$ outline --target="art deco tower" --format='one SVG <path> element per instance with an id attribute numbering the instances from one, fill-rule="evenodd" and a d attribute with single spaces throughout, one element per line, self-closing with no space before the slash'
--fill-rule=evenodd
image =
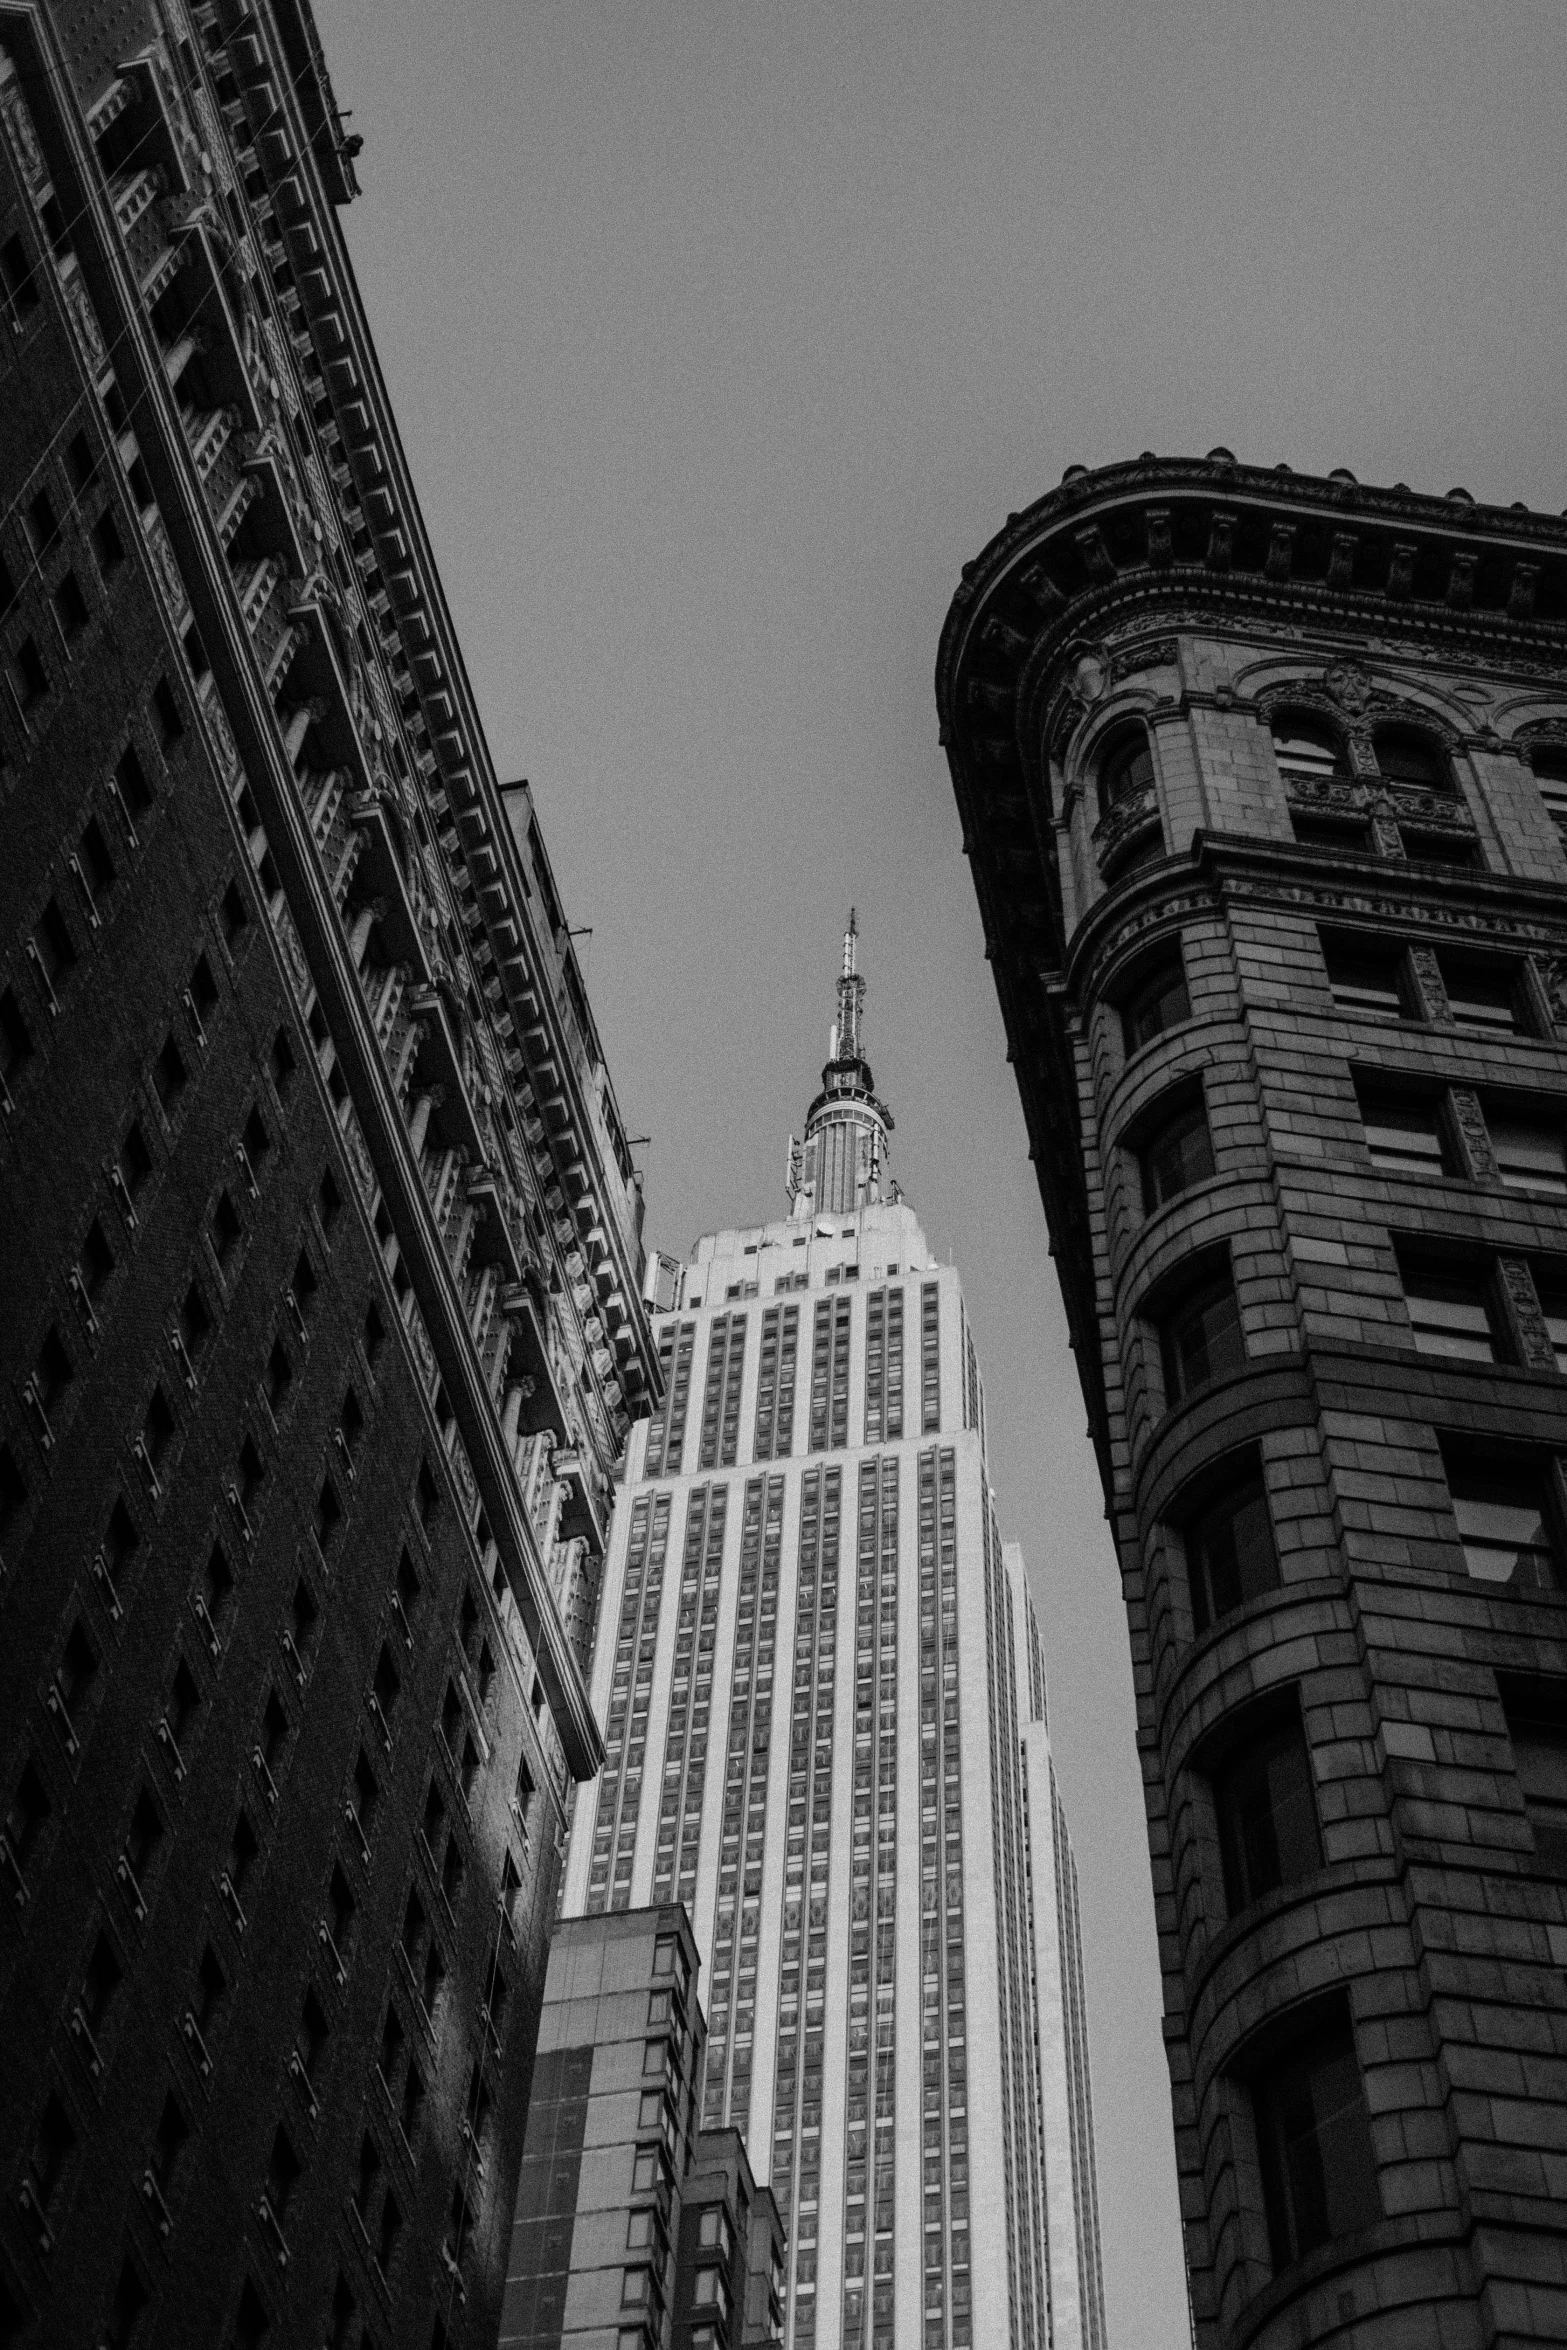
<path id="1" fill-rule="evenodd" d="M 1202 2350 L 1567 2340 L 1567 2244 L 1560 2149 L 1567 2145 L 1567 1511 L 1567 526 L 1530 512 L 1242 466 L 1220 451 L 1071 473 L 966 567 L 937 665 L 942 722 L 1117 1543 L 1133 1653 L 1192 2299 Z"/>
<path id="2" fill-rule="evenodd" d="M 986 1468 L 983 1393 L 957 1274 L 939 1266 L 887 1172 L 888 1116 L 863 1053 L 857 939 L 850 918 L 827 1068 L 789 1163 L 786 1219 L 704 1238 L 683 1268 L 664 1263 L 663 1410 L 633 1436 L 610 1542 L 593 1694 L 608 1757 L 594 1800 L 584 1789 L 567 1866 L 568 1916 L 683 1900 L 695 1926 L 709 2026 L 701 2120 L 743 2130 L 758 2179 L 771 2181 L 789 2236 L 788 2337 L 795 2350 L 986 2344 L 1099 2346 L 1104 2340 L 1076 1880 L 1046 1732 L 1043 1652 L 1019 1552 L 1002 1543 Z"/>

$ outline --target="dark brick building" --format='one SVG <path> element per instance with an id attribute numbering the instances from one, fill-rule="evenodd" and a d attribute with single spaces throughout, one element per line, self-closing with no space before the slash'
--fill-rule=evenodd
<path id="1" fill-rule="evenodd" d="M 641 1200 L 526 787 L 496 782 L 336 221 L 354 173 L 306 5 L 0 3 L 0 1311 L 0 2342 L 377 2346 L 494 2341 L 569 1790 L 601 1753 L 585 1689 L 612 1468 L 657 1376 L 641 1305 Z"/>
<path id="2" fill-rule="evenodd" d="M 1525 2345 L 1567 2340 L 1567 909 L 1567 525 L 1522 511 L 1242 467 L 1226 453 L 1071 474 L 966 568 L 937 665 L 941 719 L 1121 1562 L 1133 1652 L 1192 2301 L 1199 2345 Z"/>

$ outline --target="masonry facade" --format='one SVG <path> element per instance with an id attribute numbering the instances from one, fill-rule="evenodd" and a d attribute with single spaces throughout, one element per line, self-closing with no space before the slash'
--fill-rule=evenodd
<path id="1" fill-rule="evenodd" d="M 827 1068 L 789 1161 L 789 1216 L 703 1238 L 683 1266 L 664 1260 L 658 1332 L 665 1401 L 633 1435 L 612 1531 L 592 1695 L 605 1729 L 606 1767 L 577 1803 L 563 1903 L 569 1919 L 675 1900 L 689 1908 L 708 2004 L 701 2124 L 742 2132 L 756 2177 L 771 2186 L 788 2236 L 787 2339 L 793 2350 L 991 2344 L 1097 2350 L 1105 2339 L 1075 1870 L 1049 1755 L 1043 1649 L 1019 1549 L 1003 1541 L 986 1458 L 984 1392 L 957 1271 L 938 1265 L 887 1167 L 891 1119 L 862 1053 L 857 937 L 850 921 Z"/>
<path id="2" fill-rule="evenodd" d="M 586 1688 L 612 1472 L 658 1378 L 641 1291 L 641 1202 L 527 789 L 493 774 L 338 228 L 354 175 L 308 7 L 0 5 L 0 1186 L 6 1233 L 0 1403 L 0 2147 L 0 2339 L 411 2346 L 494 2339 L 569 1790 L 601 1753 Z"/>
<path id="3" fill-rule="evenodd" d="M 936 678 L 941 719 L 1120 1557 L 1133 1653 L 1192 2304 L 1199 2344 L 1541 2344 L 1567 2335 L 1567 2243 L 1561 2195 L 1566 2138 L 1567 1393 L 1567 529 L 1529 513 L 1241 467 L 1220 450 L 1206 460 L 1074 470 L 968 566 L 944 633 Z"/>

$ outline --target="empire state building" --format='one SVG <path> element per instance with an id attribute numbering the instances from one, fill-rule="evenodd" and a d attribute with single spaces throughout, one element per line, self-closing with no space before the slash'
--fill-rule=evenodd
<path id="1" fill-rule="evenodd" d="M 797 2350 L 1010 2345 L 1023 2350 L 1101 2350 L 1105 2338 L 1076 1873 L 1049 1746 L 1043 1647 L 1018 1547 L 1002 1541 L 986 1462 L 984 1393 L 957 1273 L 938 1264 L 888 1169 L 892 1117 L 877 1096 L 862 1044 L 863 981 L 851 915 L 823 1083 L 788 1157 L 788 1216 L 702 1238 L 686 1264 L 660 1263 L 663 1408 L 633 1431 L 607 1562 L 592 1698 L 607 1739 L 604 1771 L 578 1804 L 563 1901 L 567 1918 L 683 1900 L 700 1950 L 709 2027 L 700 2122 L 742 2131 L 757 2179 L 770 2182 L 788 2232 L 787 2341 Z"/>

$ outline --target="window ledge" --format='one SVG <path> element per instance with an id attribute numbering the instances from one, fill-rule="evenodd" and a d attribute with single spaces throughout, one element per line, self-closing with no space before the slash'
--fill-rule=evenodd
<path id="1" fill-rule="evenodd" d="M 1278 2276 L 1272 2277 L 1242 2305 L 1227 2332 L 1235 2350 L 1245 2350 L 1280 2312 L 1330 2279 L 1349 2270 L 1380 2268 L 1377 2277 L 1368 2276 L 1363 2305 L 1357 2295 L 1355 2314 L 1369 2319 L 1379 2312 L 1400 2306 L 1428 2308 L 1429 2268 L 1425 2261 L 1430 2246 L 1438 2242 L 1460 2242 L 1468 2231 L 1469 2221 L 1455 2212 L 1425 2210 L 1383 2221 L 1343 2240 L 1323 2246 Z M 1400 2292 L 1396 2268 L 1389 2272 L 1389 2262 L 1406 2250 L 1421 2267 L 1411 2275 L 1408 2296 Z"/>
<path id="2" fill-rule="evenodd" d="M 1309 1906 L 1329 1894 L 1342 1898 L 1364 1887 L 1380 1887 L 1398 1882 L 1400 1865 L 1391 1858 L 1370 1857 L 1348 1862 L 1328 1863 L 1260 1898 L 1235 1917 L 1228 1918 L 1214 1934 L 1191 1976 L 1188 2012 L 1194 2019 L 1216 1976 L 1238 1948 L 1292 1910 Z M 1316 1939 L 1332 1940 L 1342 1936 L 1343 1926 L 1335 1926 L 1329 1934 Z M 1252 1972 L 1265 1976 L 1272 1960 L 1262 1962 Z"/>

